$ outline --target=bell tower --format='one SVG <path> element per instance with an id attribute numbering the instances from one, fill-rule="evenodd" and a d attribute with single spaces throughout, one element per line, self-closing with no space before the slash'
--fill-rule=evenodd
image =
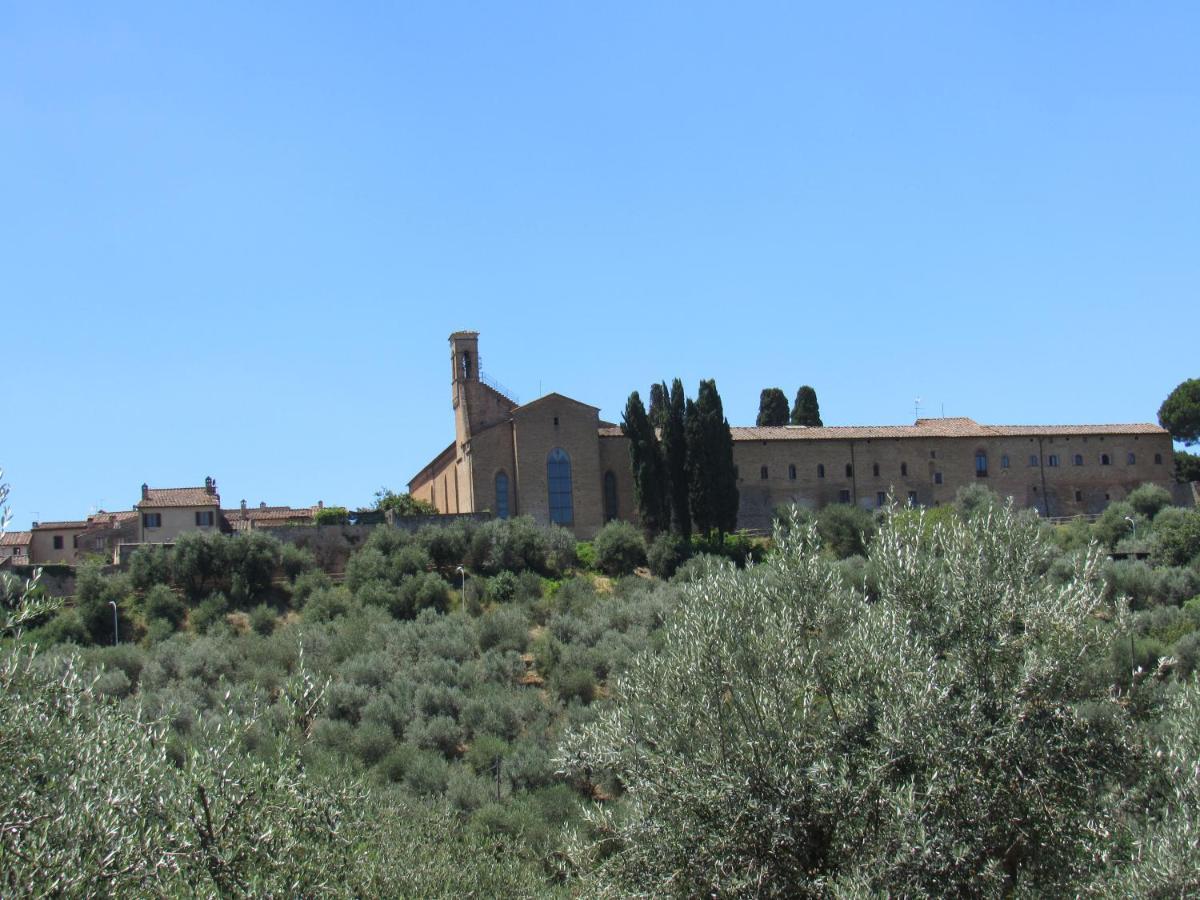
<path id="1" fill-rule="evenodd" d="M 452 374 L 452 399 L 455 415 L 457 440 L 460 446 L 468 441 L 473 429 L 478 423 L 474 422 L 479 400 L 478 332 L 460 331 L 450 335 Z"/>

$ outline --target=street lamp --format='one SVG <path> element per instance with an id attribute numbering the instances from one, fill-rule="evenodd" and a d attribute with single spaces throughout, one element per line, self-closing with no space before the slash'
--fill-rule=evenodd
<path id="1" fill-rule="evenodd" d="M 1124 520 L 1130 523 L 1131 527 L 1131 534 L 1132 538 L 1136 540 L 1136 521 L 1131 517 L 1125 515 Z"/>
<path id="2" fill-rule="evenodd" d="M 465 599 L 465 585 L 467 578 L 467 572 L 463 565 L 456 566 L 456 572 L 461 574 L 461 583 L 460 588 L 464 601 Z"/>
<path id="3" fill-rule="evenodd" d="M 117 645 L 119 632 L 118 625 L 118 609 L 115 601 L 108 601 L 113 610 L 113 627 L 114 631 L 113 638 L 113 642 L 114 646 Z"/>

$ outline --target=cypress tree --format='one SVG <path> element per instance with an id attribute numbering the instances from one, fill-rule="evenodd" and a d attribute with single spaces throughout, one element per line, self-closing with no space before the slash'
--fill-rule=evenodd
<path id="1" fill-rule="evenodd" d="M 701 380 L 695 405 L 688 401 L 686 420 L 690 484 L 689 495 L 692 516 L 698 531 L 705 535 L 715 528 L 722 535 L 736 529 L 737 511 L 739 497 L 733 455 L 732 435 L 723 413 L 722 403 L 714 380 Z"/>
<path id="2" fill-rule="evenodd" d="M 648 417 L 653 428 L 662 429 L 665 423 L 666 412 L 669 401 L 669 394 L 665 381 L 651 385 Z"/>
<path id="3" fill-rule="evenodd" d="M 816 392 L 812 387 L 805 385 L 798 389 L 791 415 L 791 424 L 814 427 L 822 426 L 822 422 Z"/>
<path id="4" fill-rule="evenodd" d="M 788 408 L 786 397 L 779 387 L 763 389 L 760 395 L 760 407 L 756 422 L 756 426 L 784 426 L 788 424 Z"/>
<path id="5" fill-rule="evenodd" d="M 652 533 L 656 533 L 670 526 L 670 502 L 668 494 L 665 468 L 661 448 L 638 392 L 634 391 L 628 399 L 621 426 L 624 435 L 629 439 L 634 491 L 643 528 Z"/>
<path id="6" fill-rule="evenodd" d="M 672 530 L 686 539 L 691 537 L 691 516 L 689 502 L 689 480 L 687 463 L 686 400 L 681 380 L 676 377 L 672 384 L 664 423 L 662 427 L 662 442 L 670 492 L 671 518 Z"/>

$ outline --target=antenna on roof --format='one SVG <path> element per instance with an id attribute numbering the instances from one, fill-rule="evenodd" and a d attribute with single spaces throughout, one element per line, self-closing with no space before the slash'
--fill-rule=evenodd
<path id="1" fill-rule="evenodd" d="M 914 400 L 914 418 L 919 420 L 920 416 L 920 407 L 922 402 L 920 397 L 916 397 Z"/>

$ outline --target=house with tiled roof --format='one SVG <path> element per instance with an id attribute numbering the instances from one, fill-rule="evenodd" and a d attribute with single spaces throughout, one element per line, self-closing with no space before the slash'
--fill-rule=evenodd
<path id="1" fill-rule="evenodd" d="M 931 506 L 951 502 L 962 485 L 984 484 L 1021 505 L 1051 516 L 1096 513 L 1144 482 L 1174 488 L 1172 441 L 1166 430 L 1149 423 L 1080 425 L 985 425 L 967 417 L 920 418 L 910 425 L 810 427 L 731 427 L 739 493 L 739 527 L 768 530 L 775 508 L 790 502 L 813 508 L 841 502 L 873 509 L 890 501 Z M 628 442 L 618 425 L 602 422 L 597 408 L 555 393 L 523 405 L 480 371 L 478 333 L 463 331 L 450 335 L 455 439 L 408 482 L 410 493 L 446 514 L 490 511 L 498 517 L 525 515 L 571 528 L 579 538 L 590 538 L 609 519 L 637 520 Z"/>
<path id="2" fill-rule="evenodd" d="M 32 565 L 63 564 L 74 565 L 78 562 L 77 541 L 78 537 L 87 527 L 86 520 L 71 521 L 32 522 L 31 537 L 29 556 Z"/>
<path id="3" fill-rule="evenodd" d="M 288 506 L 269 506 L 263 501 L 256 507 L 249 506 L 243 499 L 238 509 L 225 509 L 221 511 L 227 530 L 237 532 L 289 525 L 310 525 L 314 523 L 316 511 L 324 505 L 320 503 L 313 507 L 295 508 Z"/>
<path id="4" fill-rule="evenodd" d="M 179 534 L 188 531 L 220 531 L 220 500 L 215 480 L 207 476 L 203 487 L 152 488 L 143 483 L 141 500 L 134 506 L 139 514 L 137 542 L 142 543 L 172 543 Z"/>
<path id="5" fill-rule="evenodd" d="M 85 529 L 76 537 L 77 554 L 81 557 L 88 554 L 102 556 L 109 562 L 115 564 L 120 560 L 119 548 L 121 544 L 137 543 L 139 536 L 139 526 L 140 514 L 135 510 L 112 512 L 101 510 L 87 517 Z"/>
<path id="6" fill-rule="evenodd" d="M 33 533 L 29 531 L 16 531 L 0 534 L 0 568 L 30 564 L 30 547 Z"/>

